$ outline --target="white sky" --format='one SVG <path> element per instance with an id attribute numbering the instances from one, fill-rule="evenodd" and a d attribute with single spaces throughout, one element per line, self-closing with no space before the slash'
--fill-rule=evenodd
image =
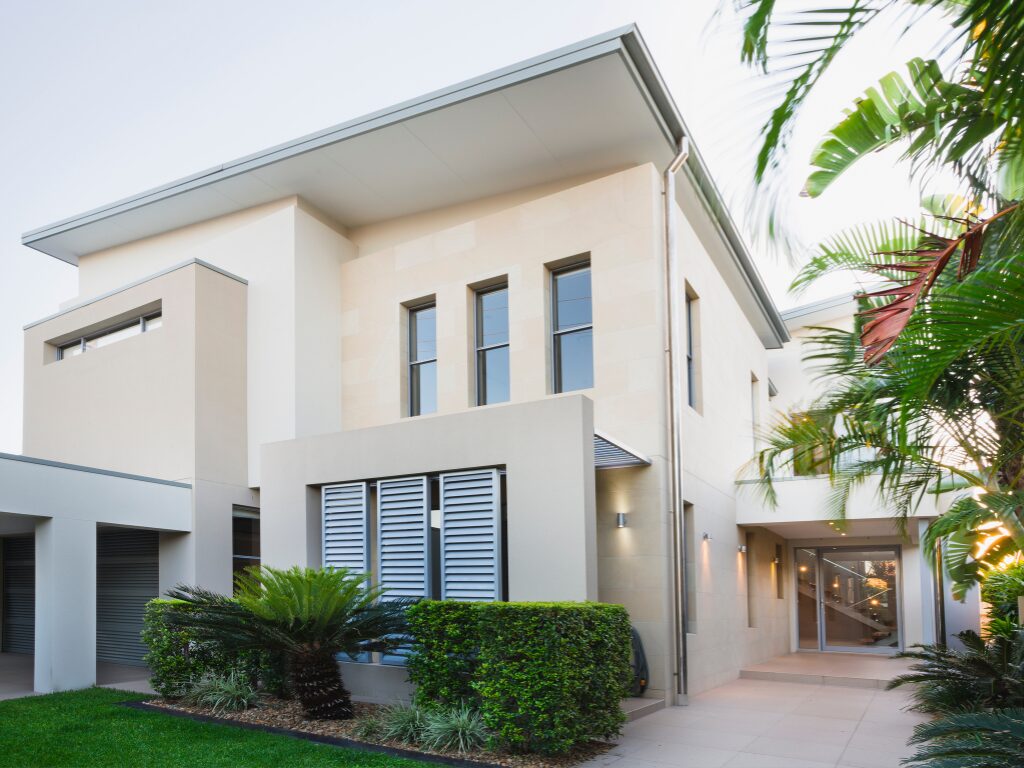
<path id="1" fill-rule="evenodd" d="M 77 293 L 76 268 L 19 245 L 23 232 L 217 164 L 632 22 L 637 22 L 738 222 L 748 222 L 744 205 L 763 107 L 757 104 L 763 84 L 738 63 L 738 25 L 729 15 L 708 26 L 718 0 L 514 0 L 348 1 L 180 0 L 170 3 L 105 0 L 24 3 L 0 0 L 0 283 L 0 452 L 21 451 L 22 326 L 54 311 Z M 860 40 L 839 60 L 808 106 L 792 145 L 794 158 L 805 159 L 821 135 L 863 89 L 913 56 L 928 53 L 943 25 L 926 20 L 904 36 L 896 23 Z M 808 243 L 852 223 L 915 211 L 919 194 L 890 156 L 879 155 L 860 165 L 818 201 L 796 199 L 800 179 L 794 175 L 790 226 Z M 846 286 L 836 283 L 799 298 L 785 295 L 792 267 L 755 247 L 755 258 L 780 308 L 841 292 Z"/>

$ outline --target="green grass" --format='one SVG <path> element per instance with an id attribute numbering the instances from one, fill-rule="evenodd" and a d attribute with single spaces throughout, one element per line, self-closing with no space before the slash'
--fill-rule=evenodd
<path id="1" fill-rule="evenodd" d="M 423 763 L 380 754 L 316 744 L 279 735 L 193 721 L 189 719 L 117 706 L 119 702 L 147 698 L 125 692 L 96 688 L 87 690 L 18 699 L 0 702 L 0 768 L 90 768 L 96 766 L 222 768 L 261 766 L 276 768 L 318 768 L 325 766 L 336 768 L 423 768 Z"/>

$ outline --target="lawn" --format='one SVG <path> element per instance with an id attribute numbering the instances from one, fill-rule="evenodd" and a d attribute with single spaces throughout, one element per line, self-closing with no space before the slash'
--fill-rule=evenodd
<path id="1" fill-rule="evenodd" d="M 86 768 L 96 766 L 150 766 L 164 768 L 183 765 L 191 768 L 257 766 L 316 768 L 331 766 L 335 768 L 423 768 L 424 763 L 379 754 L 322 745 L 278 735 L 192 721 L 188 719 L 122 707 L 119 702 L 143 699 L 147 697 L 113 690 L 96 688 L 88 690 L 39 696 L 0 702 L 0 768 Z"/>

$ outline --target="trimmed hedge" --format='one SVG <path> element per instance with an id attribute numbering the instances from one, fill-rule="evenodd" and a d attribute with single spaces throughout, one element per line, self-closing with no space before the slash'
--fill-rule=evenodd
<path id="1" fill-rule="evenodd" d="M 198 641 L 191 637 L 188 631 L 179 627 L 172 627 L 168 620 L 168 612 L 191 610 L 181 601 L 154 599 L 147 604 L 144 615 L 144 628 L 141 636 L 149 651 L 144 660 L 152 673 L 151 686 L 163 697 L 178 698 L 188 693 L 192 685 L 205 677 L 225 677 L 233 672 L 243 675 L 254 687 L 262 681 L 265 688 L 280 691 L 282 678 L 278 665 L 268 654 L 252 651 L 237 653 L 229 652 L 214 643 Z"/>
<path id="2" fill-rule="evenodd" d="M 619 703 L 629 690 L 631 638 L 629 616 L 622 606 L 593 603 L 464 603 L 451 601 L 424 601 L 408 609 L 408 620 L 414 641 L 408 674 L 417 687 L 416 700 L 422 707 L 465 700 L 480 707 L 485 722 L 502 744 L 514 751 L 562 754 L 585 740 L 615 736 L 626 720 Z"/>

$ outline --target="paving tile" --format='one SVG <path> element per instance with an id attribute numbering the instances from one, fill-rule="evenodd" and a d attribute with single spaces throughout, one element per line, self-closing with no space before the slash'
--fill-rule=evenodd
<path id="1" fill-rule="evenodd" d="M 824 762 L 834 764 L 844 750 L 844 745 L 832 745 L 768 736 L 758 737 L 748 744 L 739 751 L 772 756 Z"/>
<path id="2" fill-rule="evenodd" d="M 903 756 L 908 756 L 913 752 L 913 748 L 907 745 L 907 741 L 912 733 L 909 729 L 903 734 L 899 736 L 882 736 L 858 729 L 853 735 L 848 743 L 847 748 L 873 750 L 888 754 Z"/>
<path id="3" fill-rule="evenodd" d="M 804 702 L 792 711 L 792 714 L 849 720 L 861 720 L 869 705 L 867 701 L 860 702 L 856 701 L 814 700 Z"/>
<path id="4" fill-rule="evenodd" d="M 834 768 L 835 763 L 828 761 L 818 761 L 741 752 L 737 754 L 726 764 L 725 768 Z"/>
<path id="5" fill-rule="evenodd" d="M 651 762 L 663 765 L 670 765 L 676 768 L 721 768 L 737 753 L 733 750 L 718 749 L 707 747 L 666 743 L 649 742 L 647 746 L 637 750 L 630 755 L 631 759 Z"/>
<path id="6" fill-rule="evenodd" d="M 854 768 L 901 768 L 901 756 L 870 749 L 848 747 L 840 757 L 840 764 Z"/>
<path id="7" fill-rule="evenodd" d="M 758 734 L 738 732 L 735 728 L 708 728 L 695 724 L 679 727 L 652 724 L 644 728 L 638 728 L 629 735 L 633 738 L 653 741 L 661 743 L 673 743 L 685 745 L 703 746 L 734 751 L 743 747 L 758 738 Z"/>

